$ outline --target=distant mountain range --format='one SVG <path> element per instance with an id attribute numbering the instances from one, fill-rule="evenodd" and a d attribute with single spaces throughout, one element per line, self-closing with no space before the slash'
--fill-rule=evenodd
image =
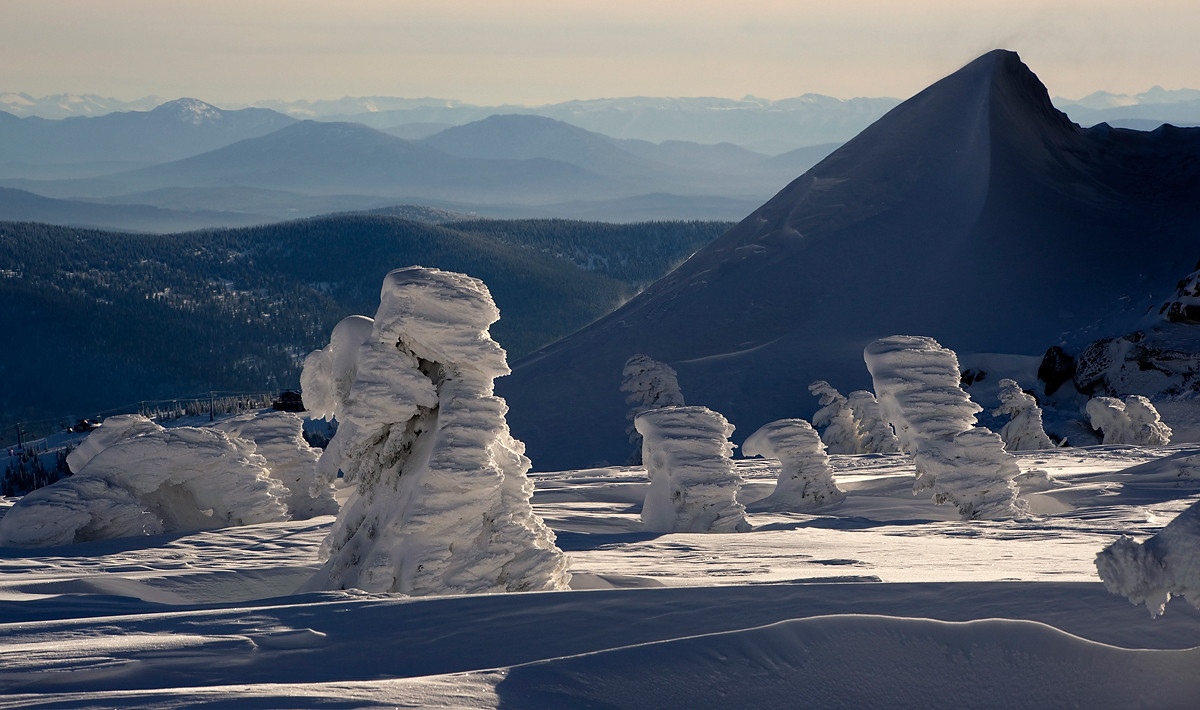
<path id="1" fill-rule="evenodd" d="M 619 389 L 622 363 L 639 352 L 675 366 L 686 402 L 715 408 L 737 426 L 736 442 L 774 419 L 811 415 L 817 403 L 805 388 L 811 381 L 824 378 L 844 391 L 871 386 L 861 352 L 873 339 L 899 333 L 932 336 L 959 353 L 1006 353 L 1037 357 L 1053 344 L 1077 348 L 1099 336 L 1129 333 L 1193 268 L 1200 250 L 1200 129 L 1165 128 L 1143 133 L 1104 126 L 1082 129 L 1054 107 L 1039 79 L 1012 53 L 995 50 L 901 104 L 799 178 L 676 270 L 600 321 L 521 360 L 496 389 L 510 404 L 509 423 L 540 470 L 558 470 L 626 459 L 625 404 Z"/>

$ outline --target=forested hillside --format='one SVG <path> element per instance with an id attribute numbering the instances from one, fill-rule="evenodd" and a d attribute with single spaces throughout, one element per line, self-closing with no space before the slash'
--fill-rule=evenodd
<path id="1" fill-rule="evenodd" d="M 8 346 L 0 350 L 0 426 L 58 415 L 86 415 L 139 400 L 180 396 L 210 390 L 261 390 L 296 386 L 302 356 L 325 343 L 334 324 L 347 314 L 375 312 L 383 275 L 393 268 L 416 264 L 464 272 L 485 280 L 503 313 L 492 332 L 513 359 L 573 331 L 610 310 L 731 226 L 711 221 L 628 225 L 563 221 L 471 221 L 438 226 L 383 216 L 343 215 L 250 228 L 167 235 L 122 234 L 29 223 L 0 223 L 0 324 Z"/>

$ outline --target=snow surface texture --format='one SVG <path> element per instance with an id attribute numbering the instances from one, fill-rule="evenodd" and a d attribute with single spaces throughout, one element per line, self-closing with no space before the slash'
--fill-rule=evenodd
<path id="1" fill-rule="evenodd" d="M 1102 431 L 1104 444 L 1127 444 L 1143 446 L 1157 446 L 1169 443 L 1172 431 L 1160 418 L 1158 412 L 1146 397 L 1139 395 L 1129 395 L 1122 400 L 1112 397 L 1094 397 L 1087 401 L 1086 412 L 1093 428 Z"/>
<path id="2" fill-rule="evenodd" d="M 634 354 L 623 365 L 621 391 L 629 393 L 625 403 L 632 406 L 627 415 L 630 424 L 627 429 L 632 451 L 627 464 L 632 465 L 642 465 L 642 436 L 637 430 L 633 423 L 638 414 L 652 409 L 670 406 L 684 406 L 685 402 L 679 386 L 676 371 L 668 365 L 657 361 L 644 354 Z"/>
<path id="3" fill-rule="evenodd" d="M 874 393 L 866 390 L 855 390 L 848 395 L 848 400 L 862 439 L 862 450 L 858 453 L 893 453 L 901 451 L 899 442 L 891 426 L 884 418 L 880 410 L 879 404 Z"/>
<path id="4" fill-rule="evenodd" d="M 779 459 L 782 468 L 775 490 L 765 499 L 754 504 L 754 510 L 804 511 L 831 505 L 842 501 L 846 495 L 836 485 L 824 444 L 810 424 L 802 419 L 786 419 L 766 424 L 749 437 L 742 446 L 743 455 Z"/>
<path id="5" fill-rule="evenodd" d="M 318 473 L 316 465 L 321 452 L 307 444 L 303 437 L 303 421 L 293 413 L 278 411 L 265 411 L 241 415 L 217 422 L 213 427 L 234 436 L 252 441 L 256 447 L 256 452 L 264 457 L 271 477 L 280 481 L 290 491 L 286 502 L 291 518 L 299 520 L 321 515 L 336 515 L 339 507 L 334 497 L 333 476 Z"/>
<path id="6" fill-rule="evenodd" d="M 1006 451 L 1039 450 L 1054 448 L 1054 444 L 1045 433 L 1042 421 L 1042 413 L 1035 398 L 1022 390 L 1016 381 L 1009 379 L 1002 379 L 999 383 L 998 398 L 1002 404 L 992 412 L 994 416 L 1009 415 L 1010 421 L 1004 425 L 1000 433 Z"/>
<path id="7" fill-rule="evenodd" d="M 851 454 L 864 452 L 863 438 L 856 421 L 848 400 L 826 381 L 820 380 L 811 383 L 808 387 L 809 391 L 818 398 L 822 406 L 812 417 L 813 426 L 821 430 L 821 438 L 830 453 L 840 453 Z"/>
<path id="8" fill-rule="evenodd" d="M 356 487 L 321 549 L 326 562 L 307 587 L 314 589 L 350 589 L 418 595 L 563 589 L 568 584 L 567 559 L 554 544 L 554 536 L 530 507 L 531 485 L 522 444 L 511 437 L 504 419 L 506 405 L 493 394 L 493 379 L 508 372 L 504 352 L 486 330 L 500 315 L 484 283 L 466 275 L 411 266 L 387 274 L 370 334 L 354 353 L 342 347 L 357 340 L 366 319 L 353 321 L 343 343 L 336 332 L 326 355 L 307 358 L 302 381 L 315 388 L 314 406 L 337 413 L 340 424 L 329 451 Z M 348 390 L 344 386 L 352 362 L 355 375 Z"/>
<path id="9" fill-rule="evenodd" d="M 166 430 L 151 422 L 154 429 L 123 439 L 97 451 L 75 475 L 22 497 L 0 520 L 0 546 L 39 547 L 64 545 L 94 540 L 196 530 L 287 519 L 286 488 L 268 475 L 265 459 L 254 452 L 254 443 L 208 428 L 180 427 Z M 145 422 L 118 429 L 123 432 L 145 428 Z M 112 441 L 116 426 L 100 439 Z"/>
<path id="10" fill-rule="evenodd" d="M 730 460 L 734 445 L 728 440 L 735 428 L 723 416 L 704 407 L 684 406 L 652 409 L 635 418 L 635 426 L 643 438 L 643 456 L 650 482 L 643 507 L 642 518 L 647 530 L 658 532 L 744 532 L 751 528 L 745 517 L 745 508 L 736 498 L 742 481 Z"/>
<path id="11" fill-rule="evenodd" d="M 1182 595 L 1194 606 L 1200 609 L 1200 500 L 1181 513 L 1158 533 L 1140 544 L 1126 534 L 1099 553 L 1096 559 L 1097 569 L 1108 590 L 1114 594 L 1124 596 L 1135 604 L 1145 604 L 1152 617 L 1160 616 L 1173 595 Z"/>
<path id="12" fill-rule="evenodd" d="M 1003 442 L 997 434 L 976 425 L 976 414 L 981 410 L 961 388 L 956 354 L 929 337 L 897 335 L 875 341 L 866 347 L 864 355 L 884 417 L 892 424 L 903 449 L 914 456 L 917 476 L 913 493 L 931 488 L 935 502 L 955 504 L 964 520 L 982 518 L 1007 518 L 1023 514 L 1022 502 L 1017 498 L 1017 488 L 1012 481 L 1020 472 L 1013 457 L 1004 451 Z"/>

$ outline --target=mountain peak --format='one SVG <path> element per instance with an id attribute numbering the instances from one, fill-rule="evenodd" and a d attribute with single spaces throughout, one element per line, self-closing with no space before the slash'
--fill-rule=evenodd
<path id="1" fill-rule="evenodd" d="M 198 99 L 186 97 L 167 102 L 153 109 L 152 113 L 169 116 L 178 120 L 195 125 L 218 122 L 222 118 L 224 113 L 221 109 Z"/>

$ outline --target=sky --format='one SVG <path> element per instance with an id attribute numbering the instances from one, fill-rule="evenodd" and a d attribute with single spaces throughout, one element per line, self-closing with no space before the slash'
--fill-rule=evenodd
<path id="1" fill-rule="evenodd" d="M 1134 94 L 1157 84 L 1169 88 L 1200 88 L 1200 4 L 1193 0 L 1007 0 L 983 4 L 951 0 L 591 0 L 0 0 L 0 91 L 22 91 L 35 96 L 62 93 L 89 93 L 126 100 L 152 95 L 167 99 L 188 96 L 224 103 L 365 96 L 442 97 L 480 104 L 540 104 L 576 99 L 634 96 L 696 96 L 786 98 L 807 93 L 905 98 L 992 48 L 1017 50 L 1054 95 L 1076 99 L 1097 90 Z"/>

